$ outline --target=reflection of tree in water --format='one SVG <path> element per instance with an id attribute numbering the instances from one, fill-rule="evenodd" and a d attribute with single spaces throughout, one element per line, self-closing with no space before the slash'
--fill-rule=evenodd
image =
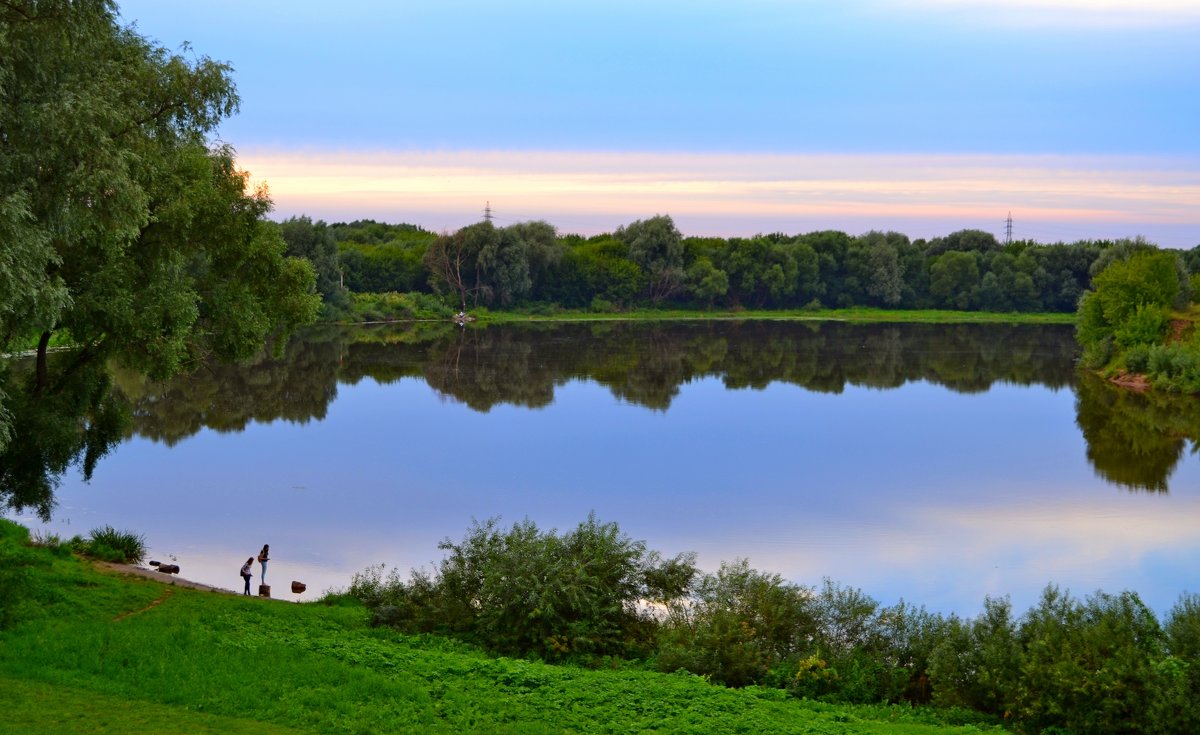
<path id="1" fill-rule="evenodd" d="M 429 350 L 422 371 L 426 382 L 441 394 L 454 397 L 478 412 L 487 412 L 496 404 L 508 404 L 532 408 L 540 408 L 553 403 L 555 386 L 561 381 L 554 365 L 543 357 L 548 351 L 537 349 L 529 339 L 516 339 L 511 331 L 470 329 L 440 341 Z"/>
<path id="2" fill-rule="evenodd" d="M 135 433 L 172 444 L 205 428 L 240 432 L 249 422 L 282 419 L 300 423 L 324 417 L 341 381 L 353 384 L 367 377 L 382 383 L 418 377 L 439 393 L 481 412 L 503 403 L 537 409 L 553 403 L 556 387 L 573 380 L 588 380 L 607 387 L 619 400 L 656 410 L 667 410 L 686 382 L 715 377 L 732 389 L 763 389 L 775 382 L 795 385 L 811 391 L 841 393 L 848 385 L 887 389 L 925 380 L 961 392 L 982 392 L 998 381 L 1060 388 L 1075 385 L 1074 342 L 1070 327 L 991 325 L 855 325 L 840 323 L 748 321 L 744 322 L 604 323 L 502 326 L 461 330 L 447 324 L 312 329 L 288 343 L 280 359 L 267 354 L 243 366 L 214 365 L 161 385 L 122 370 L 115 372 L 116 393 L 108 392 L 108 371 L 80 371 L 61 400 L 14 404 L 15 441 L 0 461 L 0 497 L 12 498 L 18 487 L 28 507 L 47 508 L 59 475 L 75 461 L 88 468 L 126 433 L 128 415 Z M 1130 395 L 1087 376 L 1078 387 L 1078 422 L 1089 445 L 1088 456 L 1102 477 L 1127 487 L 1163 490 L 1189 439 L 1195 452 L 1200 415 L 1197 400 Z M 12 361 L 8 381 L 27 380 L 30 367 Z"/>
<path id="3" fill-rule="evenodd" d="M 135 427 L 143 435 L 172 443 L 205 427 L 236 432 L 252 421 L 321 419 L 336 393 L 336 382 L 356 383 L 367 377 L 383 384 L 407 377 L 421 377 L 435 390 L 480 412 L 501 403 L 539 409 L 553 402 L 556 388 L 570 380 L 590 380 L 606 387 L 623 402 L 666 411 L 686 382 L 713 376 L 730 388 L 764 389 L 773 383 L 790 383 L 813 391 L 841 393 L 848 384 L 886 389 L 925 379 L 959 391 L 981 391 L 998 381 L 1066 386 L 1074 380 L 1073 343 L 1069 329 L 996 325 L 853 325 L 841 323 L 747 321 L 743 322 L 617 323 L 500 326 L 461 330 L 444 326 L 312 330 L 290 342 L 280 360 L 266 355 L 249 365 L 209 367 L 164 385 L 149 384 L 132 375 L 118 372 L 118 386 L 134 405 Z"/>
<path id="4" fill-rule="evenodd" d="M 212 363 L 189 375 L 183 375 L 163 383 L 150 382 L 139 374 L 115 370 L 116 386 L 132 407 L 134 431 L 139 435 L 171 445 L 206 428 L 224 432 L 241 432 L 251 421 L 266 422 L 282 419 L 298 423 L 324 418 L 328 406 L 336 396 L 338 366 L 344 349 L 341 330 L 320 329 L 307 332 L 304 337 L 290 340 L 280 358 L 266 352 L 251 362 L 238 364 Z"/>
<path id="5" fill-rule="evenodd" d="M 1087 443 L 1087 456 L 1099 475 L 1110 482 L 1132 489 L 1167 492 L 1169 478 L 1180 460 L 1189 441 L 1193 455 L 1200 451 L 1200 399 L 1176 395 L 1138 394 L 1111 385 L 1097 376 L 1085 374 L 1080 381 L 1076 393 L 1077 422 Z"/>
<path id="6" fill-rule="evenodd" d="M 501 402 L 537 407 L 551 402 L 555 386 L 571 379 L 588 379 L 607 387 L 621 400 L 655 409 L 667 409 L 683 383 L 707 377 L 721 378 L 727 387 L 761 389 L 777 382 L 794 384 L 809 390 L 838 393 L 848 385 L 888 388 L 923 379 L 963 392 L 984 391 L 995 382 L 1040 383 L 1056 388 L 1072 385 L 1074 346 L 1069 328 L 992 325 L 854 325 L 838 323 L 752 322 L 631 323 L 573 324 L 536 328 L 505 326 L 469 331 L 459 340 L 441 340 L 431 347 L 424 374 L 432 387 L 481 411 Z"/>
<path id="7" fill-rule="evenodd" d="M 67 468 L 78 465 L 86 481 L 90 478 L 98 460 L 125 437 L 129 419 L 127 405 L 110 392 L 110 374 L 102 363 L 82 362 L 60 370 L 60 365 L 70 362 L 71 354 L 53 355 L 49 361 L 56 381 L 50 390 L 40 391 L 34 388 L 34 360 L 16 360 L 0 365 L 0 390 L 9 395 L 8 409 L 11 415 L 12 438 L 0 456 L 0 502 L 18 510 L 29 509 L 48 519 L 54 503 L 54 492 Z"/>

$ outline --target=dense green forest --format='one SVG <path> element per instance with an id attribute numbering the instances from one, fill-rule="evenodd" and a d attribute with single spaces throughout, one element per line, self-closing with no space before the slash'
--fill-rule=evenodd
<path id="1" fill-rule="evenodd" d="M 595 236 L 561 235 L 547 222 L 527 222 L 498 227 L 487 220 L 441 236 L 412 225 L 390 225 L 368 220 L 329 225 L 295 217 L 282 224 L 293 254 L 310 257 L 316 265 L 326 302 L 344 310 L 353 299 L 365 309 L 386 310 L 385 303 L 362 295 L 387 293 L 440 295 L 453 308 L 553 307 L 610 311 L 646 306 L 709 309 L 812 309 L 863 306 L 898 309 L 945 309 L 1002 312 L 1073 312 L 1094 278 L 1108 264 L 1150 245 L 1140 240 L 1094 241 L 1048 244 L 1025 241 L 1003 244 L 986 231 L 964 230 L 928 240 L 913 240 L 897 232 L 871 232 L 855 236 L 835 230 L 793 235 L 778 233 L 745 238 L 683 237 L 669 216 L 659 215 Z M 1200 273 L 1200 248 L 1170 252 L 1190 275 Z M 392 301 L 411 309 L 415 300 Z M 1192 287 L 1185 281 L 1185 301 Z"/>

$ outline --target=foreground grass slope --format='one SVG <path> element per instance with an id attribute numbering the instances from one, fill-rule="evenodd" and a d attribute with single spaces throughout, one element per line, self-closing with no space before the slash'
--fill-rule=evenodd
<path id="1" fill-rule="evenodd" d="M 365 609 L 355 606 L 303 605 L 185 589 L 165 583 L 103 573 L 77 558 L 24 548 L 19 568 L 25 602 L 16 608 L 9 628 L 0 635 L 0 733 L 208 732 L 303 733 L 467 732 L 528 733 L 648 732 L 673 733 L 934 733 L 979 732 L 975 726 L 954 727 L 938 724 L 931 712 L 900 707 L 839 707 L 796 700 L 777 690 L 719 688 L 693 675 L 667 675 L 626 668 L 594 670 L 491 657 L 466 646 L 436 638 L 407 636 L 368 626 Z"/>

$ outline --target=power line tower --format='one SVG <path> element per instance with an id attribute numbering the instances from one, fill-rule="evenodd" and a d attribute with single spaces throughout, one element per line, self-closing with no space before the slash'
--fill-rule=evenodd
<path id="1" fill-rule="evenodd" d="M 483 212 L 484 220 L 490 222 L 492 221 L 493 217 L 492 211 L 490 207 L 490 200 L 485 205 Z"/>
<path id="2" fill-rule="evenodd" d="M 1006 231 L 1005 244 L 1006 246 L 1011 245 L 1012 239 L 1013 220 L 1010 211 L 1008 214 L 1006 221 Z"/>

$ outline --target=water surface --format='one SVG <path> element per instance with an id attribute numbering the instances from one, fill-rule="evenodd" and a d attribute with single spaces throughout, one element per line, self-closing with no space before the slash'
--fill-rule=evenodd
<path id="1" fill-rule="evenodd" d="M 782 322 L 605 324 L 420 331 L 409 328 L 317 329 L 288 346 L 285 356 L 235 368 L 218 366 L 161 386 L 122 373 L 117 382 L 135 406 L 135 433 L 99 464 L 91 484 L 65 477 L 49 529 L 69 535 L 107 524 L 145 533 L 154 558 L 176 560 L 190 579 L 240 589 L 237 568 L 265 542 L 274 552 L 267 580 L 281 597 L 293 578 L 309 584 L 304 600 L 348 583 L 353 573 L 377 562 L 406 569 L 438 559 L 437 541 L 461 536 L 473 518 L 531 519 L 544 528 L 569 529 L 592 512 L 668 555 L 692 549 L 707 570 L 739 557 L 797 583 L 816 585 L 825 576 L 862 589 L 887 605 L 902 598 L 944 613 L 976 614 L 985 595 L 1010 595 L 1018 610 L 1025 610 L 1051 581 L 1080 594 L 1133 589 L 1160 613 L 1196 584 L 1200 560 L 1200 412 L 1194 399 L 1163 400 L 1126 394 L 1076 372 L 1070 328 L 990 325 L 859 325 Z"/>

